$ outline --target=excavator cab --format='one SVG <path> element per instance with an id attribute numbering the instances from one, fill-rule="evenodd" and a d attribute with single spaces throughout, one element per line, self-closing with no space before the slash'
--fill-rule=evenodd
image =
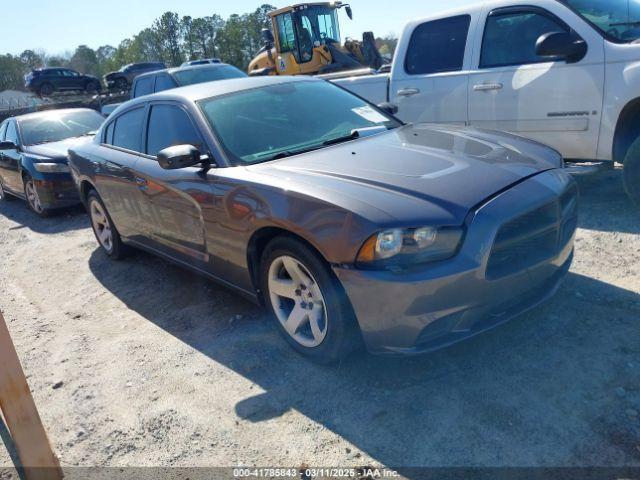
<path id="1" fill-rule="evenodd" d="M 347 39 L 343 47 L 338 16 L 338 11 L 343 8 L 349 18 L 353 18 L 351 7 L 340 2 L 325 2 L 294 5 L 273 11 L 269 14 L 272 24 L 272 30 L 263 30 L 262 34 L 265 45 L 249 66 L 249 74 L 253 76 L 260 75 L 311 75 L 358 69 L 365 67 L 379 68 L 382 62 L 371 33 L 365 34 L 363 42 Z"/>

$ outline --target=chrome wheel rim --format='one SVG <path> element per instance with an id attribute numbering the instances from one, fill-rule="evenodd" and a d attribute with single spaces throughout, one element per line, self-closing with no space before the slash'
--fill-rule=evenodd
<path id="1" fill-rule="evenodd" d="M 3 188 L 2 183 L 0 183 L 0 200 L 3 200 L 5 198 L 5 194 Z"/>
<path id="2" fill-rule="evenodd" d="M 268 275 L 268 286 L 270 298 L 276 317 L 288 335 L 301 345 L 308 348 L 318 347 L 324 340 L 328 332 L 327 310 L 323 295 L 316 281 L 309 271 L 300 261 L 288 256 L 282 256 L 274 260 L 270 267 Z"/>
<path id="3" fill-rule="evenodd" d="M 97 238 L 100 244 L 109 254 L 113 248 L 113 236 L 110 224 L 103 207 L 97 201 L 93 200 L 90 205 L 90 209 L 92 225 Z"/>
<path id="4" fill-rule="evenodd" d="M 33 210 L 38 213 L 42 213 L 43 210 L 40 201 L 38 194 L 33 181 L 29 180 L 25 186 L 25 191 L 28 203 Z"/>

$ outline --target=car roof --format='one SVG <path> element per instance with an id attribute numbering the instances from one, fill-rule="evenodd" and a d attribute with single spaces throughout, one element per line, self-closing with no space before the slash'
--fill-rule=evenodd
<path id="1" fill-rule="evenodd" d="M 196 102 L 205 99 L 267 86 L 290 83 L 313 82 L 325 82 L 323 80 L 305 76 L 260 76 L 258 77 L 251 77 L 222 80 L 192 85 L 169 90 L 137 98 L 127 102 L 127 106 L 131 106 L 151 101 L 166 100 Z"/>
<path id="2" fill-rule="evenodd" d="M 83 111 L 88 112 L 93 112 L 100 115 L 98 112 L 92 109 L 84 108 L 69 108 L 65 109 L 55 109 L 36 112 L 21 115 L 13 117 L 9 117 L 19 121 L 26 120 L 36 118 L 45 118 L 49 116 Z"/>
<path id="3" fill-rule="evenodd" d="M 149 77 L 163 73 L 173 74 L 177 72 L 187 71 L 208 70 L 206 69 L 218 68 L 231 65 L 224 63 L 208 63 L 210 64 L 196 65 L 188 65 L 166 69 L 156 70 L 151 72 L 147 72 L 136 77 L 135 81 L 136 80 Z"/>

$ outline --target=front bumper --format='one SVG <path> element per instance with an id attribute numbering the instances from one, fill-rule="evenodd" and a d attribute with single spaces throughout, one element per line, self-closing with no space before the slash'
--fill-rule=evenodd
<path id="1" fill-rule="evenodd" d="M 410 269 L 400 273 L 389 271 L 370 271 L 335 267 L 334 271 L 344 287 L 356 314 L 366 344 L 371 353 L 392 354 L 416 354 L 436 350 L 470 337 L 499 325 L 539 304 L 554 294 L 571 265 L 577 218 L 577 191 L 574 180 L 562 170 L 552 170 L 528 179 L 480 206 L 467 224 L 467 232 L 459 253 L 453 259 Z M 516 261 L 496 262 L 498 257 L 504 260 L 504 250 L 497 255 L 498 239 L 504 238 L 504 226 L 514 225 L 547 240 L 554 230 L 541 234 L 540 219 L 531 216 L 537 212 L 547 212 L 552 205 L 558 205 L 558 217 L 551 228 L 558 228 L 553 248 L 546 250 L 537 237 L 530 238 L 514 236 L 509 241 L 510 249 L 516 249 Z M 565 210 L 561 205 L 567 198 L 574 199 Z"/>
<path id="2" fill-rule="evenodd" d="M 64 175 L 65 178 L 61 180 L 34 180 L 35 187 L 42 207 L 46 209 L 54 209 L 67 207 L 80 204 L 81 203 L 77 188 L 70 175 Z"/>

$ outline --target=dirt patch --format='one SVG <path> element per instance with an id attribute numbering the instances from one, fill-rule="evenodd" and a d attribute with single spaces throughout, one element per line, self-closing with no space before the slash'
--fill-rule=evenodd
<path id="1" fill-rule="evenodd" d="M 435 354 L 413 359 L 378 358 L 362 353 L 336 368 L 314 366 L 293 353 L 266 319 L 264 312 L 235 294 L 147 254 L 137 253 L 122 262 L 110 262 L 98 249 L 85 216 L 77 209 L 44 221 L 30 214 L 22 202 L 0 204 L 0 301 L 44 422 L 63 466 L 232 466 L 236 465 L 413 466 L 640 466 L 640 420 L 632 413 L 640 410 L 640 215 L 623 196 L 619 169 L 581 183 L 582 209 L 575 264 L 554 300 L 494 331 Z M 11 465 L 8 453 L 0 446 L 0 465 Z"/>

